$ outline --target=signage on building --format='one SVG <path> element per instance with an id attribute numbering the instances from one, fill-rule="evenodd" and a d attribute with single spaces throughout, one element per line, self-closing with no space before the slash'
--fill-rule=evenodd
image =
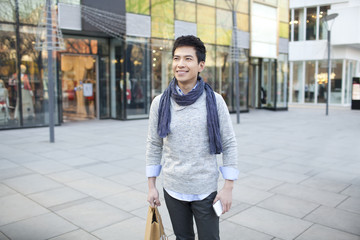
<path id="1" fill-rule="evenodd" d="M 354 109 L 359 109 L 360 111 L 360 78 L 353 78 L 352 91 L 352 104 L 351 108 Z"/>

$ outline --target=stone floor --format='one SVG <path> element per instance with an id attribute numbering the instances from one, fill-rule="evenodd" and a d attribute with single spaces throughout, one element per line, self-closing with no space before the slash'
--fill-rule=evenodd
<path id="1" fill-rule="evenodd" d="M 148 120 L 119 121 L 111 120 L 91 120 L 93 121 L 67 123 L 55 128 L 55 143 L 49 143 L 49 128 L 37 128 L 0 131 L 0 240 L 36 240 L 49 239 L 53 240 L 132 239 L 143 239 L 148 205 L 146 201 L 147 187 L 144 159 Z M 263 110 L 254 110 L 240 115 L 241 124 L 236 124 L 236 115 L 232 115 L 239 146 L 239 164 L 240 176 L 234 187 L 232 210 L 221 217 L 221 240 L 360 240 L 360 112 L 340 107 L 330 107 L 329 116 L 325 116 L 325 107 L 290 106 L 289 111 L 274 112 Z M 160 210 L 169 239 L 175 239 L 163 198 Z M 224 183 L 220 178 L 219 187 Z"/>

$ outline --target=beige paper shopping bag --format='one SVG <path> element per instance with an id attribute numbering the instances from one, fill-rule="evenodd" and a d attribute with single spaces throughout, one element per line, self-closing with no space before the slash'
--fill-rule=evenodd
<path id="1" fill-rule="evenodd" d="M 147 218 L 145 233 L 145 240 L 166 240 L 168 239 L 165 234 L 164 229 L 162 222 L 161 217 L 157 208 L 158 207 L 153 207 L 149 206 Z"/>

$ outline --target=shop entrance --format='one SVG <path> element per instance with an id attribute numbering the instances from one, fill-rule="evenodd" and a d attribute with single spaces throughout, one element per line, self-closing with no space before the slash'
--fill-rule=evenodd
<path id="1" fill-rule="evenodd" d="M 97 81 L 98 77 L 97 70 L 97 60 L 96 56 L 86 55 L 62 54 L 61 57 L 61 66 L 60 77 L 62 85 L 62 116 L 63 122 L 72 121 L 79 121 L 92 119 L 96 119 L 98 116 L 97 86 L 98 87 Z"/>

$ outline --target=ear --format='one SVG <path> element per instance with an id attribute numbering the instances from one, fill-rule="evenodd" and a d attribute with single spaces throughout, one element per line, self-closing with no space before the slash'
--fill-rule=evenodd
<path id="1" fill-rule="evenodd" d="M 203 61 L 201 61 L 198 66 L 199 66 L 199 68 L 198 72 L 202 72 L 204 70 L 205 66 L 205 62 Z"/>

